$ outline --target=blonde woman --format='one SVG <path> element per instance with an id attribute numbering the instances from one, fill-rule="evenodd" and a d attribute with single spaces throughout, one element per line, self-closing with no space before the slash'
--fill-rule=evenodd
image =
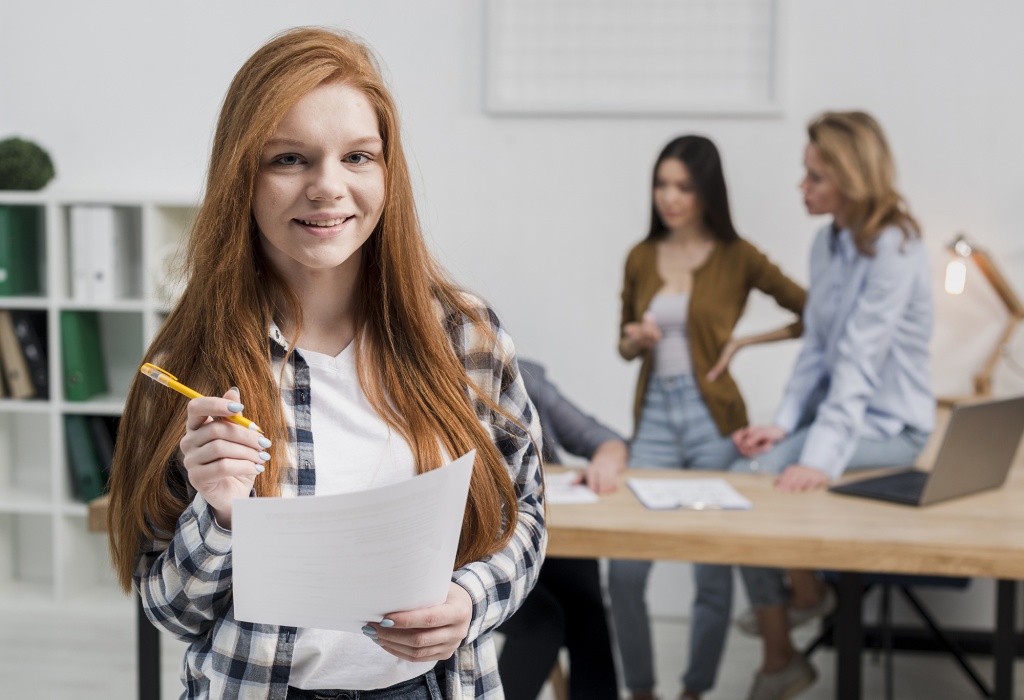
<path id="1" fill-rule="evenodd" d="M 272 698 L 357 697 L 380 700 L 502 697 L 491 630 L 515 612 L 537 579 L 545 541 L 538 455 L 539 425 L 518 372 L 512 343 L 489 308 L 448 281 L 428 253 L 419 229 L 393 101 L 367 48 L 352 38 L 320 29 L 295 29 L 270 40 L 239 69 L 228 91 L 217 126 L 205 195 L 188 241 L 188 287 L 145 355 L 209 397 L 186 401 L 143 377 L 131 386 L 112 468 L 110 524 L 113 560 L 125 591 L 137 585 L 150 620 L 189 644 L 182 669 L 186 698 Z M 354 491 L 412 478 L 474 448 L 478 452 L 448 599 L 441 605 L 369 621 L 362 634 L 251 624 L 234 620 L 232 600 L 232 500 L 252 495 L 286 497 Z M 243 411 L 265 429 L 265 436 L 220 419 Z"/>
<path id="2" fill-rule="evenodd" d="M 918 226 L 895 187 L 894 166 L 887 140 L 876 120 L 862 112 L 827 112 L 810 122 L 801 190 L 808 213 L 833 217 L 818 234 L 811 251 L 809 292 L 804 315 L 804 342 L 773 424 L 739 430 L 733 437 L 744 457 L 732 469 L 779 473 L 775 486 L 781 491 L 795 493 L 821 488 L 840 476 L 846 469 L 912 463 L 934 427 L 934 399 L 930 388 L 929 351 L 933 312 L 929 267 Z M 824 586 L 809 572 L 790 572 L 791 596 L 786 591 L 781 570 L 744 568 L 744 580 L 756 613 L 756 629 L 763 637 L 764 657 L 749 700 L 769 700 L 793 697 L 815 680 L 814 668 L 793 649 L 789 626 L 826 610 Z"/>

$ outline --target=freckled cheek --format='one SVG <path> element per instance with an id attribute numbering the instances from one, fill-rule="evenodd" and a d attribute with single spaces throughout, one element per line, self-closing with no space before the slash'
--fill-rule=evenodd
<path id="1" fill-rule="evenodd" d="M 381 214 L 383 210 L 386 197 L 386 188 L 384 182 L 381 181 L 366 189 L 364 201 L 367 209 L 376 212 L 377 217 Z"/>
<path id="2" fill-rule="evenodd" d="M 281 188 L 275 186 L 271 183 L 263 182 L 258 182 L 253 192 L 253 212 L 258 224 L 261 222 L 268 223 L 272 220 L 281 216 L 285 208 L 285 198 Z"/>

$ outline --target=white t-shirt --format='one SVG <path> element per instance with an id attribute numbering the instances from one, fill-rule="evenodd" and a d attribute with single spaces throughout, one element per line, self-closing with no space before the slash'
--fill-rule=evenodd
<path id="1" fill-rule="evenodd" d="M 306 350 L 297 349 L 310 368 L 311 416 L 316 474 L 315 494 L 338 494 L 382 486 L 411 478 L 416 474 L 414 457 L 408 443 L 388 426 L 373 409 L 359 385 L 352 342 L 339 354 L 334 357 Z M 289 685 L 303 689 L 341 689 L 364 690 L 383 688 L 423 675 L 434 666 L 434 662 L 408 662 L 389 655 L 363 634 L 327 630 L 299 628 L 295 640 Z"/>

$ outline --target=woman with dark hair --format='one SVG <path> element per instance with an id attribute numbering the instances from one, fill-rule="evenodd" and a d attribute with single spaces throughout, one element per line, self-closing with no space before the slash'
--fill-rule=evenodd
<path id="1" fill-rule="evenodd" d="M 630 466 L 711 470 L 726 469 L 739 455 L 730 436 L 747 424 L 746 405 L 727 367 L 735 352 L 745 346 L 797 337 L 803 329 L 799 320 L 771 332 L 734 339 L 733 332 L 752 290 L 757 289 L 772 296 L 780 306 L 800 315 L 807 294 L 754 246 L 740 237 L 732 223 L 721 160 L 713 142 L 701 136 L 682 136 L 669 143 L 660 154 L 654 168 L 651 223 L 648 235 L 629 252 L 625 267 L 619 352 L 627 360 L 642 359 L 634 406 L 635 428 L 630 457 Z M 651 637 L 645 595 L 651 562 L 616 560 L 610 563 L 609 583 L 615 632 L 623 664 L 624 680 L 634 700 L 652 698 L 655 685 Z M 733 581 L 731 567 L 695 564 L 696 597 L 693 608 L 688 669 L 683 676 L 683 698 L 698 698 L 713 686 L 730 620 Z"/>
<path id="2" fill-rule="evenodd" d="M 330 696 L 388 700 L 427 700 L 502 696 L 492 632 L 519 607 L 537 579 L 545 544 L 539 453 L 540 427 L 519 374 L 513 344 L 490 307 L 452 284 L 430 254 L 419 229 L 394 101 L 367 46 L 349 36 L 313 27 L 287 31 L 257 50 L 237 73 L 228 90 L 216 128 L 205 193 L 186 245 L 188 285 L 143 358 L 165 367 L 205 395 L 187 402 L 139 374 L 129 390 L 112 470 L 109 519 L 113 563 L 124 591 L 137 588 L 150 621 L 189 644 L 182 665 L 183 699 L 265 698 L 299 700 Z M 357 491 L 411 479 L 475 448 L 476 457 L 447 599 L 429 608 L 398 611 L 368 622 L 361 633 L 238 622 L 233 607 L 232 502 L 249 497 L 296 497 Z M 244 410 L 263 429 L 264 434 L 224 420 Z"/>

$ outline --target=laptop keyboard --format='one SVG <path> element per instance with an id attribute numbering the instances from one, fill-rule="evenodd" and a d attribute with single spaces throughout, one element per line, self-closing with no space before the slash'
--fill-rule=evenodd
<path id="1" fill-rule="evenodd" d="M 862 495 L 911 504 L 915 504 L 919 501 L 929 474 L 919 470 L 910 470 L 842 485 L 837 487 L 832 490 L 858 495 Z"/>

